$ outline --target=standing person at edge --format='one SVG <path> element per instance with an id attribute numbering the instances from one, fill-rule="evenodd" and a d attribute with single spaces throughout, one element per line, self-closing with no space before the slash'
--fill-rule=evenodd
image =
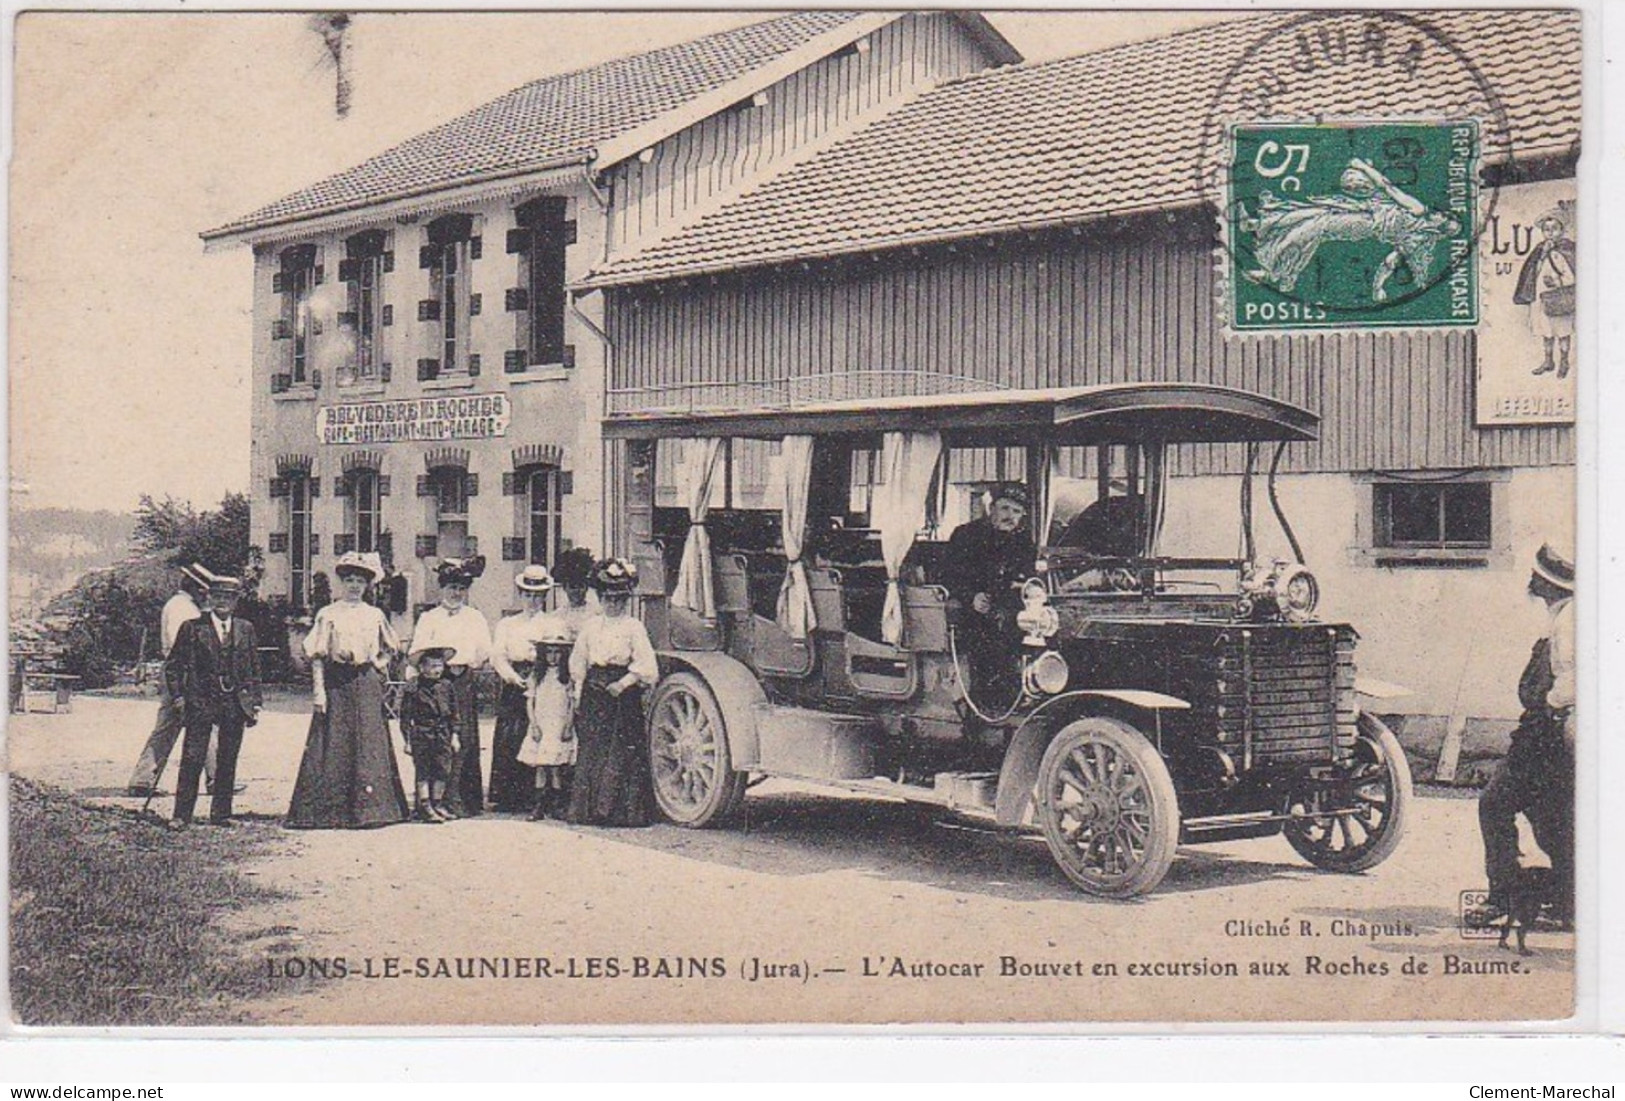
<path id="1" fill-rule="evenodd" d="M 1538 844 L 1551 860 L 1553 880 L 1552 918 L 1563 927 L 1572 926 L 1574 911 L 1574 731 L 1575 673 L 1573 597 L 1574 566 L 1548 543 L 1538 550 L 1526 592 L 1544 601 L 1550 614 L 1547 631 L 1534 645 L 1517 687 L 1523 711 L 1504 762 L 1479 799 L 1479 815 L 1489 887 L 1485 911 L 1475 916 L 1477 925 L 1492 922 L 1507 914 L 1519 865 L 1517 814 L 1526 815 Z"/>
<path id="2" fill-rule="evenodd" d="M 172 694 L 184 701 L 185 731 L 180 771 L 170 829 L 181 829 L 190 826 L 211 734 L 219 733 L 217 768 L 209 819 L 211 825 L 231 826 L 237 762 L 245 725 L 255 725 L 262 704 L 255 633 L 252 624 L 234 614 L 243 583 L 235 577 L 215 577 L 209 585 L 210 613 L 184 625 L 166 662 L 165 673 Z"/>
<path id="3" fill-rule="evenodd" d="M 535 769 L 517 758 L 529 731 L 528 698 L 529 678 L 535 655 L 533 638 L 540 619 L 546 614 L 547 595 L 555 585 L 546 567 L 536 564 L 527 566 L 514 580 L 524 606 L 519 612 L 501 618 L 493 633 L 491 663 L 501 681 L 492 749 L 489 800 L 494 810 L 517 813 L 532 810 L 535 786 Z"/>
<path id="4" fill-rule="evenodd" d="M 570 679 L 576 702 L 574 724 L 578 748 L 567 820 L 573 824 L 613 826 L 645 826 L 651 823 L 652 790 L 642 702 L 644 688 L 653 686 L 659 678 L 658 659 L 643 623 L 627 613 L 637 580 L 636 566 L 624 559 L 610 558 L 599 564 L 592 579 L 604 614 L 588 619 L 577 636 L 569 658 Z"/>
<path id="5" fill-rule="evenodd" d="M 1014 617 L 1021 607 L 1019 588 L 1034 571 L 1037 549 L 1025 526 L 1031 498 L 1021 483 L 1009 482 L 996 486 L 988 515 L 956 528 L 950 537 L 945 578 L 950 595 L 960 604 L 957 620 L 960 641 L 979 702 L 1003 707 L 1019 686 L 1008 682 L 1014 665 L 1008 660 L 1008 645 L 1015 637 Z"/>
<path id="6" fill-rule="evenodd" d="M 376 554 L 348 552 L 334 566 L 341 597 L 319 609 L 303 647 L 313 669 L 313 714 L 285 825 L 293 829 L 369 828 L 403 822 L 409 814 L 383 709 L 385 669 L 400 645 L 382 610 L 363 600 L 368 585 L 378 582 L 385 574 Z"/>
<path id="7" fill-rule="evenodd" d="M 183 729 L 184 717 L 181 701 L 171 693 L 167 677 L 160 676 L 157 720 L 129 779 L 127 794 L 141 799 L 151 794 Z M 202 606 L 207 603 L 207 574 L 199 563 L 181 566 L 178 590 L 163 606 L 160 622 L 162 653 L 166 659 L 172 650 L 182 626 L 202 615 Z M 214 747 L 212 743 L 204 763 L 208 787 L 212 790 L 216 768 Z"/>
<path id="8" fill-rule="evenodd" d="M 444 810 L 457 817 L 477 816 L 483 811 L 483 785 L 481 773 L 476 671 L 488 662 L 491 650 L 490 626 L 482 613 L 467 604 L 470 586 L 484 572 L 485 560 L 481 555 L 466 559 L 442 559 L 436 571 L 441 593 L 441 604 L 421 614 L 411 639 L 410 652 L 413 657 L 430 647 L 446 647 L 452 651 L 446 671 L 454 706 L 454 723 L 458 744 L 448 781 Z"/>

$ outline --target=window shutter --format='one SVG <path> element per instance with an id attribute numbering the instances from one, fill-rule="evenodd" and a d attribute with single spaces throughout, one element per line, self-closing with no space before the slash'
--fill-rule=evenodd
<path id="1" fill-rule="evenodd" d="M 381 255 L 381 263 L 382 271 L 386 273 L 393 272 L 395 263 L 395 254 L 393 250 L 386 250 Z"/>
<path id="2" fill-rule="evenodd" d="M 393 304 L 387 304 L 382 307 L 381 314 L 381 324 L 386 327 L 393 326 Z"/>
<path id="3" fill-rule="evenodd" d="M 285 392 L 291 388 L 292 380 L 291 374 L 287 373 L 279 373 L 271 375 L 271 392 L 274 394 Z"/>
<path id="4" fill-rule="evenodd" d="M 506 471 L 501 473 L 501 495 L 511 497 L 519 494 L 519 481 L 517 472 L 511 471 Z"/>
<path id="5" fill-rule="evenodd" d="M 470 498 L 478 496 L 479 492 L 479 475 L 476 473 L 465 473 L 463 476 L 464 490 L 465 496 Z"/>
<path id="6" fill-rule="evenodd" d="M 478 377 L 481 373 L 481 356 L 477 353 L 467 356 L 467 366 L 468 374 L 472 377 Z"/>
<path id="7" fill-rule="evenodd" d="M 506 238 L 506 251 L 509 255 L 527 251 L 530 247 L 531 235 L 526 228 L 515 228 L 507 231 Z"/>
<path id="8" fill-rule="evenodd" d="M 560 471 L 558 474 L 558 492 L 561 496 L 573 494 L 574 489 L 573 482 L 573 471 Z"/>
<path id="9" fill-rule="evenodd" d="M 280 317 L 272 322 L 271 336 L 273 340 L 285 340 L 292 338 L 292 327 L 288 320 Z"/>
<path id="10" fill-rule="evenodd" d="M 319 534 L 312 532 L 309 537 L 309 553 L 312 558 L 320 556 L 320 538 Z"/>
<path id="11" fill-rule="evenodd" d="M 566 246 L 575 244 L 577 241 L 577 222 L 572 220 L 561 223 L 561 237 L 562 241 Z"/>
<path id="12" fill-rule="evenodd" d="M 284 554 L 288 552 L 288 534 L 284 532 L 274 532 L 269 534 L 268 546 L 269 552 L 275 554 Z"/>
<path id="13" fill-rule="evenodd" d="M 376 549 L 384 561 L 388 562 L 392 560 L 393 554 L 393 537 L 391 532 L 382 532 L 377 535 L 376 542 Z"/>
<path id="14" fill-rule="evenodd" d="M 392 378 L 392 363 L 386 362 L 380 365 L 379 374 L 379 380 L 383 383 L 389 383 Z"/>
<path id="15" fill-rule="evenodd" d="M 433 534 L 421 534 L 416 537 L 415 546 L 415 553 L 417 557 L 422 558 L 434 557 L 437 553 L 437 536 Z"/>
<path id="16" fill-rule="evenodd" d="M 469 316 L 476 316 L 480 315 L 482 310 L 482 298 L 481 294 L 476 293 L 469 296 Z"/>
<path id="17" fill-rule="evenodd" d="M 390 495 L 390 476 L 379 475 L 376 480 L 378 495 L 381 497 L 386 497 Z"/>
<path id="18" fill-rule="evenodd" d="M 310 381 L 313 389 L 320 389 L 322 385 L 322 369 L 318 367 L 312 369 L 310 375 Z"/>
<path id="19" fill-rule="evenodd" d="M 419 474 L 416 479 L 416 496 L 421 497 L 426 497 L 433 496 L 435 492 L 429 475 L 425 474 Z"/>
<path id="20" fill-rule="evenodd" d="M 341 533 L 333 536 L 333 552 L 335 556 L 341 556 L 356 550 L 356 535 Z"/>
<path id="21" fill-rule="evenodd" d="M 576 364 L 575 346 L 571 344 L 566 344 L 562 346 L 561 355 L 561 363 L 566 368 L 574 368 Z"/>
<path id="22" fill-rule="evenodd" d="M 502 542 L 502 560 L 506 562 L 523 561 L 526 557 L 526 540 L 522 537 L 503 537 Z"/>
<path id="23" fill-rule="evenodd" d="M 342 475 L 334 477 L 333 484 L 333 496 L 336 498 L 346 498 L 351 496 L 351 481 L 346 477 Z"/>
<path id="24" fill-rule="evenodd" d="M 323 284 L 325 280 L 325 267 L 321 264 L 314 265 L 312 282 L 314 286 L 319 286 Z"/>
<path id="25" fill-rule="evenodd" d="M 274 294 L 281 294 L 286 293 L 284 272 L 278 271 L 273 273 L 272 280 L 272 290 Z"/>
<path id="26" fill-rule="evenodd" d="M 419 251 L 419 265 L 420 269 L 430 269 L 434 267 L 438 251 L 433 245 L 423 245 Z"/>
<path id="27" fill-rule="evenodd" d="M 418 381 L 429 381 L 438 377 L 440 365 L 438 359 L 426 358 L 420 358 L 417 362 L 417 375 Z"/>
<path id="28" fill-rule="evenodd" d="M 469 258 L 472 260 L 478 260 L 482 258 L 482 236 L 475 235 L 468 238 Z"/>
<path id="29" fill-rule="evenodd" d="M 528 290 L 523 287 L 507 288 L 504 295 L 505 310 L 509 312 L 523 311 L 528 309 Z"/>
<path id="30" fill-rule="evenodd" d="M 273 499 L 286 498 L 289 494 L 289 487 L 287 479 L 283 477 L 272 477 L 269 481 L 269 496 Z"/>
<path id="31" fill-rule="evenodd" d="M 509 350 L 504 353 L 504 371 L 509 374 L 522 373 L 526 370 L 526 353 L 522 350 Z"/>
<path id="32" fill-rule="evenodd" d="M 308 497 L 312 500 L 320 498 L 320 490 L 321 484 L 319 478 L 314 476 L 309 476 L 306 478 L 308 489 Z"/>
<path id="33" fill-rule="evenodd" d="M 441 320 L 441 305 L 439 301 L 434 299 L 426 299 L 418 301 L 417 308 L 417 318 L 419 322 L 437 321 Z"/>
<path id="34" fill-rule="evenodd" d="M 344 259 L 339 261 L 338 270 L 338 280 L 342 283 L 357 282 L 360 277 L 360 261 L 356 259 Z"/>

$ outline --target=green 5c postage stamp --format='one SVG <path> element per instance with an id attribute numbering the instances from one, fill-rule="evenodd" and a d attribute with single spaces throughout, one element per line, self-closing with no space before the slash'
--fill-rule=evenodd
<path id="1" fill-rule="evenodd" d="M 1475 122 L 1376 121 L 1320 124 L 1263 123 L 1231 126 L 1224 229 L 1228 319 L 1233 330 L 1268 332 L 1299 329 L 1462 326 L 1477 322 L 1478 298 L 1475 253 L 1479 134 Z"/>

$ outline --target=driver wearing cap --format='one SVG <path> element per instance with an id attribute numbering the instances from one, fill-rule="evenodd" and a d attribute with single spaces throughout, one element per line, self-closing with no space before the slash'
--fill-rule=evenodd
<path id="1" fill-rule="evenodd" d="M 1012 664 L 1006 660 L 1007 643 L 1014 637 L 1014 616 L 1021 608 L 1020 587 L 1033 573 L 1037 551 L 1027 524 L 1031 500 L 1025 485 L 1008 481 L 994 488 L 991 508 L 986 516 L 956 528 L 950 539 L 944 579 L 951 596 L 960 604 L 959 637 L 970 663 L 977 691 L 1002 679 L 1002 671 Z"/>

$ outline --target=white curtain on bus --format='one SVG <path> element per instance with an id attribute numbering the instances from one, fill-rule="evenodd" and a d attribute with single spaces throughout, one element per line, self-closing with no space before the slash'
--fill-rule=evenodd
<path id="1" fill-rule="evenodd" d="M 781 538 L 788 564 L 777 602 L 777 622 L 795 639 L 805 639 L 816 624 L 803 557 L 813 452 L 813 438 L 809 436 L 790 436 L 783 439 L 778 472 L 782 489 Z"/>
<path id="2" fill-rule="evenodd" d="M 889 432 L 884 434 L 879 473 L 881 484 L 876 488 L 870 522 L 879 530 L 883 557 L 887 573 L 887 588 L 882 620 L 882 638 L 893 645 L 901 644 L 903 630 L 903 611 L 899 579 L 902 563 L 924 523 L 932 477 L 942 452 L 941 435 L 935 432 Z"/>
<path id="3" fill-rule="evenodd" d="M 709 536 L 705 526 L 710 507 L 714 482 L 719 469 L 723 441 L 719 439 L 684 440 L 678 468 L 679 488 L 687 503 L 691 526 L 687 535 L 674 591 L 671 600 L 673 606 L 688 608 L 710 623 L 716 619 L 716 608 Z"/>

